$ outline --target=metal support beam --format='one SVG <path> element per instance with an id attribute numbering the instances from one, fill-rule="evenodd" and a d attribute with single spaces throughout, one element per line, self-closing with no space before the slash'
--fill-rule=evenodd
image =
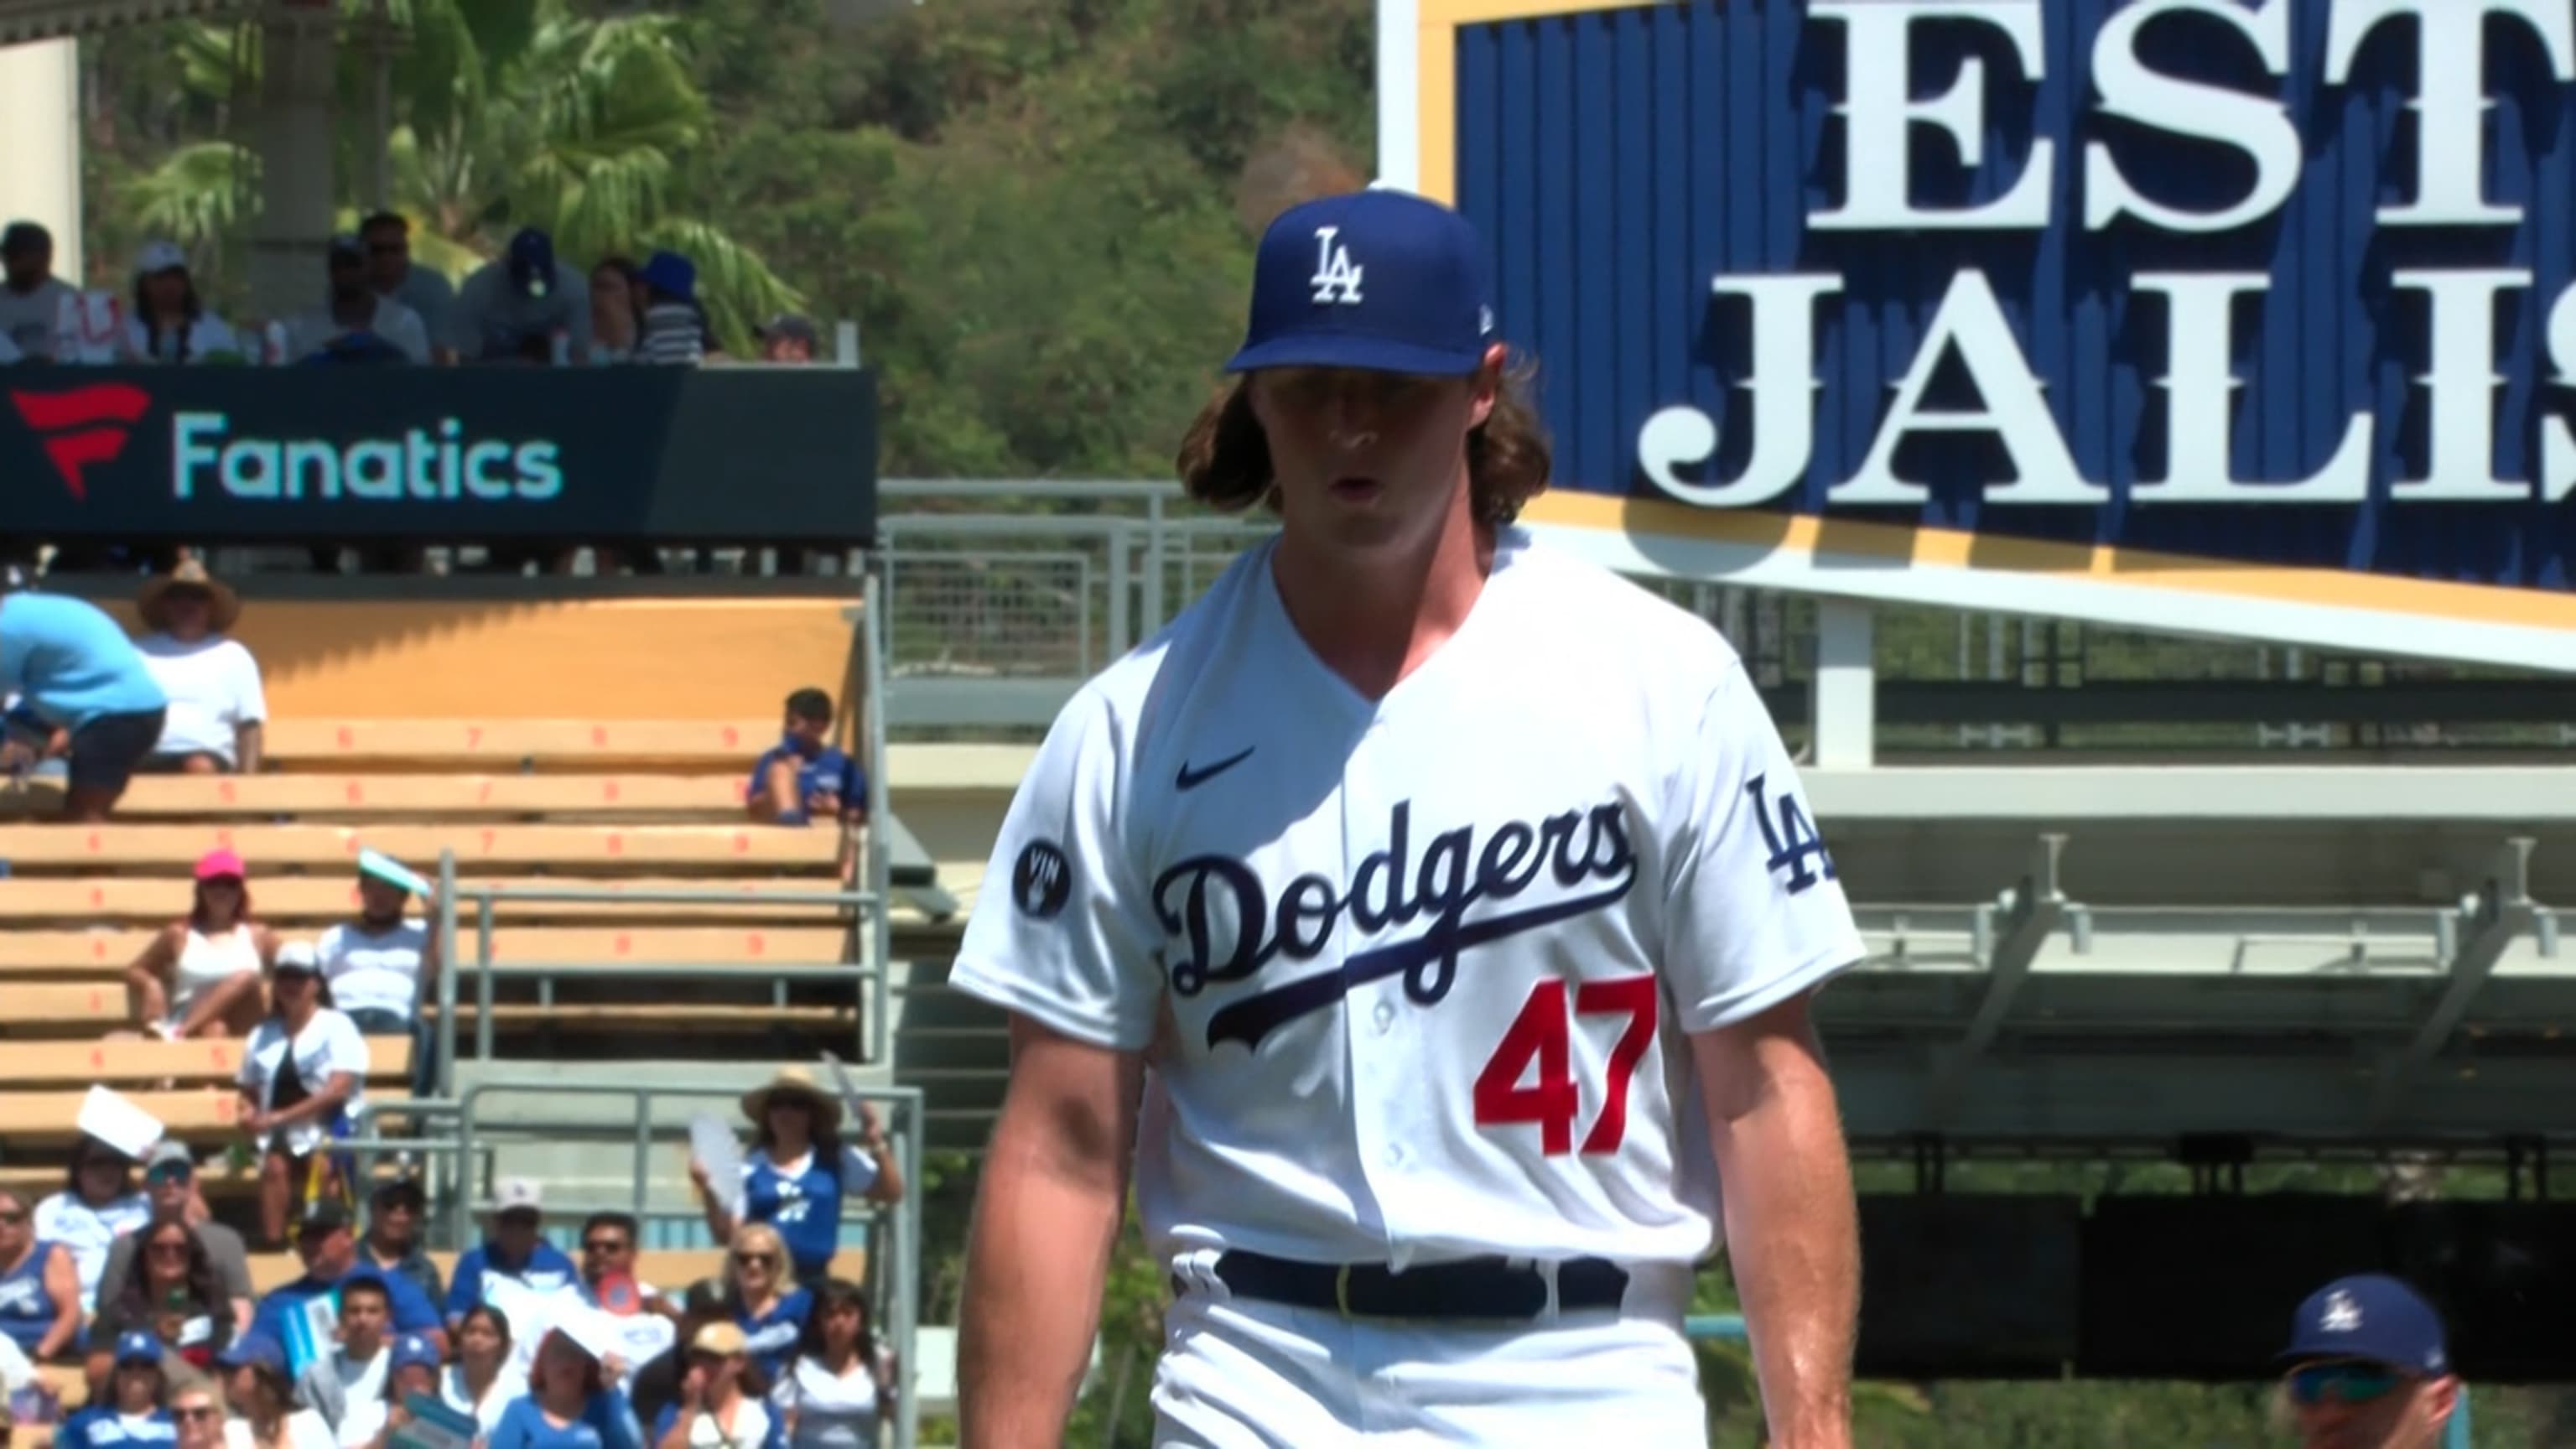
<path id="1" fill-rule="evenodd" d="M 1873 628 L 1873 606 L 1868 601 L 1827 597 L 1817 603 L 1817 657 L 1814 688 L 1810 698 L 1814 765 L 1822 769 L 1854 770 L 1870 768 L 1874 761 L 1876 715 Z"/>
<path id="2" fill-rule="evenodd" d="M 2537 842 L 2533 837 L 2512 837 L 2497 851 L 2491 871 L 2470 901 L 2461 944 L 2450 963 L 2444 992 L 2400 1054 L 2382 1067 L 2371 1114 L 2374 1128 L 2385 1128 L 2395 1114 L 2409 1078 L 2445 1048 L 2507 950 L 2519 936 L 2538 933 L 2545 911 L 2533 900 L 2529 888 L 2529 862 Z"/>
<path id="3" fill-rule="evenodd" d="M 1965 1078 L 1999 1034 L 2042 946 L 2066 920 L 2070 904 L 2061 886 L 2060 863 L 2069 836 L 2060 832 L 2039 836 L 2030 871 L 2005 895 L 2004 929 L 1987 964 L 1988 981 L 1981 1000 L 1963 1036 L 1939 1061 L 1928 1098 L 1933 1121 L 1947 1121 L 1956 1106 Z"/>

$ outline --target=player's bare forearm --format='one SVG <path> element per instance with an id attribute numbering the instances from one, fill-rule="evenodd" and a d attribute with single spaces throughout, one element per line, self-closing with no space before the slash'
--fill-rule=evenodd
<path id="1" fill-rule="evenodd" d="M 1695 1058 L 1708 1109 L 1712 1146 L 1722 1179 L 1727 1247 L 1745 1311 L 1772 1444 L 1779 1449 L 1846 1449 L 1850 1442 L 1849 1383 L 1858 1307 L 1859 1248 L 1852 1180 L 1835 1097 L 1803 997 L 1740 1024 L 1694 1038 Z"/>
<path id="2" fill-rule="evenodd" d="M 1123 1211 L 1141 1069 L 1133 1056 L 1076 1042 L 1015 1018 L 1012 1077 L 985 1166 L 968 1246 L 960 1347 L 960 1428 L 962 1449 L 1057 1449 L 1088 1358 L 1113 1243 Z"/>

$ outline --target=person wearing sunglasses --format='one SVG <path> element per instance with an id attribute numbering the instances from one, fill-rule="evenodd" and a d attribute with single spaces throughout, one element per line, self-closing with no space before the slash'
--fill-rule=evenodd
<path id="1" fill-rule="evenodd" d="M 2282 1393 L 2302 1449 L 2436 1449 L 2459 1400 L 2459 1383 L 2450 1368 L 2443 1325 L 2435 1309 L 2403 1281 L 2382 1274 L 2341 1277 L 2319 1289 L 2298 1307 L 2290 1343 L 2278 1358 L 2283 1371 Z"/>
<path id="2" fill-rule="evenodd" d="M 170 1394 L 170 1412 L 175 1428 L 175 1449 L 219 1449 L 224 1443 L 228 1415 L 219 1380 L 193 1374 L 183 1378 L 174 1374 L 175 1382 Z"/>
<path id="3" fill-rule="evenodd" d="M 247 1329 L 256 1298 L 248 1264 L 247 1247 L 239 1231 L 212 1218 L 198 1190 L 194 1157 L 185 1143 L 165 1139 L 145 1154 L 144 1183 L 151 1210 L 151 1221 L 142 1229 L 121 1236 L 109 1250 L 98 1299 L 100 1310 L 134 1275 L 134 1260 L 147 1232 L 169 1224 L 182 1225 L 196 1239 L 217 1276 L 233 1332 Z M 190 1361 L 201 1370 L 212 1362 L 210 1357 Z"/>
<path id="4" fill-rule="evenodd" d="M 797 1285 L 782 1234 L 768 1223 L 745 1223 L 734 1233 L 724 1266 L 725 1293 L 735 1323 L 746 1334 L 746 1350 L 768 1383 L 778 1382 L 790 1368 L 811 1311 L 811 1293 Z"/>

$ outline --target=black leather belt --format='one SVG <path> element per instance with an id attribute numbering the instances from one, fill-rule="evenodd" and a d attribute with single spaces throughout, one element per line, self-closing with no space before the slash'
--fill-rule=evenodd
<path id="1" fill-rule="evenodd" d="M 1548 1307 L 1547 1280 L 1535 1266 L 1511 1263 L 1499 1256 L 1421 1264 L 1398 1274 L 1381 1264 L 1342 1265 L 1293 1261 L 1235 1249 L 1219 1256 L 1214 1274 L 1235 1295 L 1335 1313 L 1351 1318 L 1525 1320 L 1538 1318 Z M 1556 1306 L 1560 1312 L 1614 1310 L 1621 1306 L 1629 1279 L 1627 1271 L 1602 1258 L 1568 1259 L 1557 1265 Z M 1185 1281 L 1174 1275 L 1174 1293 L 1186 1292 Z"/>

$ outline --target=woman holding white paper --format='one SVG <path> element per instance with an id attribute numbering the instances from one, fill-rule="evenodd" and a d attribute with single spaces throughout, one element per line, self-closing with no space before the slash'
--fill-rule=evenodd
<path id="1" fill-rule="evenodd" d="M 861 1100 L 850 1103 L 858 1120 L 859 1142 L 845 1144 L 841 1135 L 844 1105 L 838 1096 L 824 1091 L 802 1069 L 788 1069 L 742 1098 L 742 1110 L 756 1128 L 753 1148 L 742 1160 L 739 1182 L 719 1183 L 696 1154 L 690 1168 L 710 1233 L 718 1243 L 732 1243 L 738 1223 L 769 1223 L 784 1237 L 796 1276 L 817 1280 L 828 1275 L 838 1247 L 843 1198 L 851 1193 L 878 1204 L 901 1201 L 905 1185 L 891 1146 L 874 1112 Z"/>
<path id="2" fill-rule="evenodd" d="M 66 1187 L 37 1204 L 32 1220 L 37 1239 L 65 1247 L 73 1257 L 80 1303 L 94 1303 L 109 1252 L 117 1238 L 141 1228 L 153 1216 L 149 1198 L 134 1182 L 132 1159 L 106 1143 L 84 1134 L 75 1147 L 66 1172 Z"/>
<path id="3" fill-rule="evenodd" d="M 642 1436 L 626 1397 L 607 1381 L 599 1358 L 568 1333 L 549 1330 L 539 1345 L 529 1394 L 513 1402 L 488 1436 L 484 1449 L 643 1449 Z"/>

